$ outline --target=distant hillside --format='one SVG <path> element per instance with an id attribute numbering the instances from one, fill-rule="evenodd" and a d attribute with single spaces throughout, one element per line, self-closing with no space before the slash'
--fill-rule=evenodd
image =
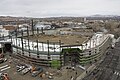
<path id="1" fill-rule="evenodd" d="M 120 20 L 120 16 L 116 15 L 101 15 L 97 14 L 95 15 L 84 17 L 53 17 L 43 18 L 39 18 L 25 17 L 21 17 L 7 16 L 0 16 L 0 19 L 13 19 L 26 20 L 35 19 L 33 20 L 38 20 L 51 21 L 57 21 L 55 20 L 60 21 L 83 21 L 85 17 L 87 20 L 111 20 L 109 19 L 114 20 Z"/>
<path id="2" fill-rule="evenodd" d="M 88 20 L 111 20 L 109 19 L 114 20 L 120 20 L 120 16 L 116 15 L 101 15 L 97 14 L 95 15 L 94 15 L 86 17 Z"/>

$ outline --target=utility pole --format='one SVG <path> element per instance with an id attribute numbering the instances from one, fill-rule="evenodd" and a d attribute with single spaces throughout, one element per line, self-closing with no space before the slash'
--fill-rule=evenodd
<path id="1" fill-rule="evenodd" d="M 5 40 L 5 37 L 3 33 L 3 40 Z"/>
<path id="2" fill-rule="evenodd" d="M 34 35 L 34 30 L 33 19 L 32 20 L 32 35 Z"/>
<path id="3" fill-rule="evenodd" d="M 37 27 L 37 36 L 39 36 L 39 29 Z"/>
<path id="4" fill-rule="evenodd" d="M 86 41 L 86 45 L 85 43 L 86 47 L 87 50 L 87 45 L 88 45 Z"/>
<path id="5" fill-rule="evenodd" d="M 42 34 L 44 34 L 43 30 L 43 26 L 41 29 Z"/>
<path id="6" fill-rule="evenodd" d="M 54 54 L 55 52 L 55 43 L 53 43 L 54 47 Z"/>
<path id="7" fill-rule="evenodd" d="M 29 38 L 29 34 L 28 25 L 27 27 L 27 31 L 28 43 L 29 54 L 29 58 L 31 56 L 30 53 L 30 46 L 29 42 L 30 44 Z"/>
<path id="8" fill-rule="evenodd" d="M 59 40 L 60 52 L 60 67 L 62 67 L 62 57 L 61 46 L 61 40 Z"/>
<path id="9" fill-rule="evenodd" d="M 47 40 L 48 50 L 48 64 L 50 60 L 50 58 L 49 47 L 49 40 Z M 51 64 L 50 65 L 51 67 Z"/>
<path id="10" fill-rule="evenodd" d="M 92 37 L 88 38 L 90 39 L 90 49 L 89 54 L 91 54 L 92 49 L 91 40 L 92 42 Z"/>
<path id="11" fill-rule="evenodd" d="M 95 47 L 97 47 L 97 46 L 98 40 L 97 42 L 98 36 L 96 36 L 96 40 Z"/>
<path id="12" fill-rule="evenodd" d="M 39 52 L 38 43 L 38 39 L 36 40 L 37 44 L 37 58 L 39 58 Z"/>
<path id="13" fill-rule="evenodd" d="M 90 51 L 92 47 L 91 44 L 91 37 L 90 39 Z"/>
<path id="14" fill-rule="evenodd" d="M 24 50 L 23 46 L 24 48 L 23 43 L 23 32 L 22 30 L 22 35 L 21 39 L 22 45 L 22 55 L 24 55 Z"/>
<path id="15" fill-rule="evenodd" d="M 47 40 L 48 50 L 48 59 L 50 59 L 49 47 L 49 40 Z"/>
<path id="16" fill-rule="evenodd" d="M 18 45 L 17 40 L 17 29 L 16 31 L 16 36 L 15 34 L 16 38 L 16 43 L 17 53 L 18 55 L 18 47 L 17 43 Z"/>

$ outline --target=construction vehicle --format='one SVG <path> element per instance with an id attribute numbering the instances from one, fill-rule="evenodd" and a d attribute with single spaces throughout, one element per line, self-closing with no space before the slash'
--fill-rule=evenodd
<path id="1" fill-rule="evenodd" d="M 22 74 L 24 75 L 30 71 L 31 69 L 31 67 L 28 67 L 22 70 Z"/>
<path id="2" fill-rule="evenodd" d="M 35 71 L 35 68 L 37 67 L 33 66 L 32 67 L 31 72 Z"/>
<path id="3" fill-rule="evenodd" d="M 8 74 L 6 73 L 0 73 L 0 80 L 10 80 Z"/>

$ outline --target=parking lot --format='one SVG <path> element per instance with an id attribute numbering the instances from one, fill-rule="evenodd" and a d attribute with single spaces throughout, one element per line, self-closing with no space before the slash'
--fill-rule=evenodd
<path id="1" fill-rule="evenodd" d="M 41 76 L 40 73 L 38 76 L 34 77 L 32 77 L 32 74 L 30 70 L 28 73 L 24 74 L 22 74 L 22 71 L 18 72 L 16 66 L 19 64 L 25 64 L 25 63 L 19 60 L 14 58 L 7 55 L 7 56 L 4 57 L 7 58 L 7 61 L 3 63 L 0 64 L 0 67 L 7 66 L 9 68 L 7 69 L 3 70 L 0 68 L 0 72 L 5 73 L 7 73 L 10 79 L 11 80 L 71 80 L 71 78 L 75 78 L 74 79 L 80 75 L 84 70 L 80 69 L 81 68 L 76 68 L 68 66 L 65 66 L 63 67 L 59 70 L 48 67 L 43 67 L 43 72 L 41 73 L 46 75 L 45 76 Z"/>
<path id="2" fill-rule="evenodd" d="M 12 59 L 8 58 L 9 59 L 5 62 L 0 64 L 0 68 L 2 66 L 9 65 L 10 68 L 0 72 L 5 73 L 7 73 L 10 79 L 11 80 L 41 80 L 39 76 L 36 77 L 32 77 L 30 72 L 26 73 L 28 74 L 22 75 L 21 72 L 17 72 L 16 65 L 18 64 L 14 61 L 15 59 L 10 58 Z M 20 61 L 19 63 L 21 63 Z"/>

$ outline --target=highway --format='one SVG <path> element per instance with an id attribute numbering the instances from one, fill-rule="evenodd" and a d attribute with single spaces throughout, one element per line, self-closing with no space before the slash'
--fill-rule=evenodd
<path id="1" fill-rule="evenodd" d="M 105 57 L 97 67 L 90 73 L 84 78 L 81 80 L 120 80 L 120 42 L 117 42 L 114 48 L 115 49 L 109 49 L 108 52 L 107 52 Z"/>

